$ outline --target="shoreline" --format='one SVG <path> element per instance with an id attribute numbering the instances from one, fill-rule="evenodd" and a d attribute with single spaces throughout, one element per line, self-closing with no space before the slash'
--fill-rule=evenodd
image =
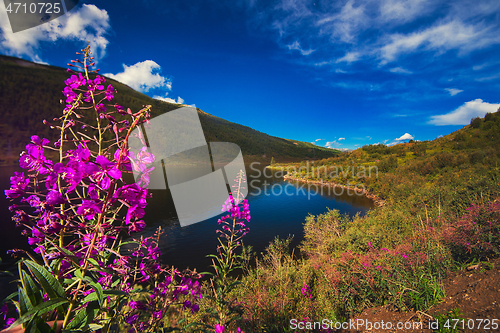
<path id="1" fill-rule="evenodd" d="M 348 190 L 352 190 L 358 193 L 361 193 L 368 198 L 372 200 L 377 207 L 382 207 L 386 205 L 386 200 L 382 199 L 376 195 L 364 189 L 354 188 L 356 187 L 351 187 L 341 184 L 333 182 L 326 182 L 322 180 L 319 181 L 300 178 L 295 178 L 287 173 L 287 174 L 282 177 L 286 180 L 292 180 L 304 183 L 326 186 L 340 187 Z"/>

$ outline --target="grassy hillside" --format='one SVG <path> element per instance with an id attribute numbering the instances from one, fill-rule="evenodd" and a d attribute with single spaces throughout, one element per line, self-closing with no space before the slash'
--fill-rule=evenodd
<path id="1" fill-rule="evenodd" d="M 17 58 L 5 56 L 0 56 L 0 109 L 2 113 L 2 119 L 0 123 L 0 165 L 16 164 L 18 155 L 29 141 L 30 136 L 36 133 L 53 141 L 57 133 L 51 130 L 41 122 L 45 119 L 49 121 L 60 114 L 63 108 L 60 101 L 63 97 L 64 80 L 70 76 L 65 69 L 56 67 L 37 64 Z M 239 145 L 247 160 L 258 159 L 268 163 L 273 155 L 278 162 L 299 160 L 307 158 L 324 158 L 339 155 L 340 151 L 315 146 L 308 143 L 274 137 L 257 131 L 245 126 L 233 123 L 198 110 L 201 122 L 207 141 L 232 142 Z M 132 110 L 139 110 L 144 105 L 152 105 L 152 117 L 156 116 L 180 107 L 180 105 L 155 100 L 125 85 L 110 79 L 106 80 L 116 88 L 115 102 Z M 265 151 L 266 157 L 262 157 Z"/>
<path id="2" fill-rule="evenodd" d="M 300 246 L 301 259 L 294 258 L 289 248 L 290 240 L 277 240 L 269 246 L 264 256 L 248 266 L 242 281 L 244 286 L 233 295 L 245 305 L 246 312 L 240 324 L 248 331 L 290 332 L 290 318 L 301 318 L 305 321 L 321 318 L 342 321 L 357 317 L 363 310 L 380 306 L 400 312 L 432 313 L 437 318 L 443 316 L 432 309 L 446 297 L 442 282 L 451 272 L 481 262 L 488 269 L 493 269 L 492 260 L 500 256 L 500 111 L 471 121 L 470 125 L 434 141 L 404 143 L 393 146 L 375 145 L 365 146 L 347 154 L 310 163 L 283 164 L 295 179 L 309 183 L 320 181 L 363 187 L 385 200 L 385 206 L 372 210 L 365 218 L 342 216 L 336 210 L 317 216 L 309 216 L 304 223 L 304 240 Z M 498 318 L 500 308 L 496 307 L 489 314 Z M 465 314 L 465 318 L 474 318 L 472 311 Z M 372 167 L 371 173 L 361 171 Z M 402 314 L 405 320 L 410 316 Z"/>

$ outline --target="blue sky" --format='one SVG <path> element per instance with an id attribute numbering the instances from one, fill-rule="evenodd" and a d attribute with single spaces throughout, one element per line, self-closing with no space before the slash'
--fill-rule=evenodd
<path id="1" fill-rule="evenodd" d="M 469 123 L 471 118 L 496 111 L 500 106 L 500 1 L 374 0 L 354 1 L 289 0 L 267 1 L 252 0 L 156 1 L 124 1 L 119 2 L 103 1 L 82 1 L 69 13 L 46 24 L 13 34 L 9 25 L 3 2 L 0 2 L 0 53 L 63 67 L 87 41 L 91 42 L 101 72 L 153 97 L 194 105 L 209 113 L 275 136 L 316 143 L 321 146 L 352 149 L 363 145 L 380 143 L 393 144 L 407 139 L 430 140 L 449 133 Z"/>

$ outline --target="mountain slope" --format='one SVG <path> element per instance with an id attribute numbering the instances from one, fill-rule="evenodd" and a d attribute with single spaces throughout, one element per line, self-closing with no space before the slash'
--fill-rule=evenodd
<path id="1" fill-rule="evenodd" d="M 0 125 L 0 165 L 17 164 L 17 156 L 28 142 L 31 135 L 36 134 L 54 141 L 57 135 L 56 131 L 51 130 L 42 123 L 44 119 L 49 121 L 60 114 L 63 108 L 60 101 L 63 97 L 64 80 L 70 76 L 64 68 L 38 64 L 14 57 L 0 56 L 0 110 L 2 114 Z M 310 158 L 325 158 L 339 155 L 339 151 L 316 146 L 309 143 L 284 139 L 268 135 L 239 124 L 232 123 L 197 109 L 204 132 L 207 141 L 232 142 L 238 144 L 247 160 L 260 159 L 264 161 L 269 161 L 273 155 L 277 161 L 289 161 Z M 152 118 L 181 106 L 153 99 L 123 84 L 111 79 L 106 79 L 108 83 L 112 84 L 118 92 L 115 96 L 115 102 L 134 111 L 139 110 L 144 105 L 152 105 Z M 266 157 L 262 159 L 265 152 Z"/>

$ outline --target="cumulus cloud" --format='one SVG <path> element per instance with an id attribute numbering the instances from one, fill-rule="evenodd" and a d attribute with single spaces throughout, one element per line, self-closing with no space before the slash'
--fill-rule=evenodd
<path id="1" fill-rule="evenodd" d="M 412 134 L 406 133 L 400 137 L 396 139 L 395 140 L 395 141 L 412 140 L 414 139 L 414 136 L 410 135 Z"/>
<path id="2" fill-rule="evenodd" d="M 327 142 L 324 146 L 328 148 L 334 148 L 339 146 L 337 145 L 339 145 L 337 141 L 334 140 L 334 141 Z"/>
<path id="3" fill-rule="evenodd" d="M 159 96 L 155 96 L 152 98 L 159 100 L 171 103 L 178 104 L 184 104 L 184 99 L 182 99 L 179 95 L 178 97 L 176 102 L 176 100 L 165 96 L 166 97 Z M 192 106 L 194 106 L 193 104 Z"/>
<path id="4" fill-rule="evenodd" d="M 481 99 L 477 99 L 464 103 L 463 105 L 452 111 L 446 114 L 440 115 L 432 116 L 428 123 L 439 126 L 448 125 L 466 125 L 470 123 L 471 118 L 478 117 L 484 117 L 486 113 L 491 113 L 495 112 L 500 108 L 500 104 L 492 104 L 485 102 Z"/>
<path id="5" fill-rule="evenodd" d="M 109 73 L 104 75 L 127 85 L 136 90 L 143 92 L 147 92 L 153 88 L 162 88 L 171 90 L 171 81 L 167 78 L 159 74 L 162 67 L 152 60 L 145 60 L 147 61 L 139 62 L 130 66 L 123 64 L 124 71 L 117 74 L 113 74 Z"/>
<path id="6" fill-rule="evenodd" d="M 299 42 L 298 41 L 294 41 L 296 42 L 286 46 L 290 49 L 288 50 L 297 50 L 303 55 L 308 55 L 315 51 L 316 50 L 311 49 L 305 50 L 301 47 Z"/>
<path id="7" fill-rule="evenodd" d="M 42 62 L 40 52 L 40 45 L 45 42 L 53 43 L 60 40 L 71 41 L 84 42 L 89 41 L 97 61 L 106 54 L 106 48 L 109 43 L 105 36 L 111 29 L 109 16 L 106 10 L 100 9 L 94 5 L 90 4 L 83 4 L 80 8 L 72 10 L 66 14 L 46 23 L 14 34 L 10 26 L 6 11 L 0 9 L 0 51 L 13 56 L 27 56 L 33 61 L 38 62 Z"/>
<path id="8" fill-rule="evenodd" d="M 326 143 L 324 146 L 328 148 L 337 148 L 343 145 L 339 142 L 337 141 L 345 140 L 345 138 L 339 138 L 339 139 L 327 142 Z"/>
<path id="9" fill-rule="evenodd" d="M 459 93 L 463 92 L 463 90 L 452 88 L 445 88 L 445 90 L 451 95 L 449 96 L 454 96 L 458 94 Z"/>

